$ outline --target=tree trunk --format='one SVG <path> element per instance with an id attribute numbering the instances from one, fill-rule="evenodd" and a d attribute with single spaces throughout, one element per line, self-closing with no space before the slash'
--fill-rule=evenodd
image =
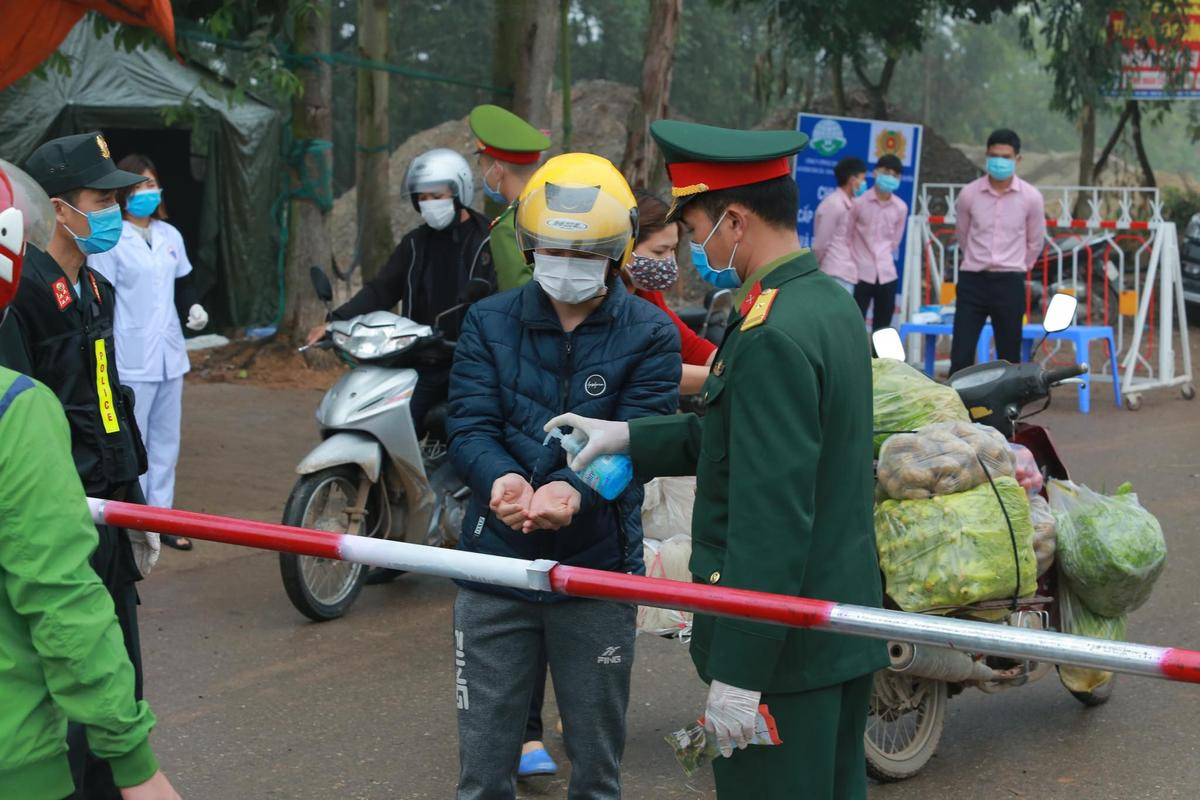
<path id="1" fill-rule="evenodd" d="M 1128 101 L 1126 106 L 1100 155 L 1091 171 L 1091 180 L 1096 180 L 1106 165 L 1107 161 L 1119 140 L 1120 136 L 1132 113 L 1132 107 Z"/>
<path id="2" fill-rule="evenodd" d="M 356 197 L 358 236 L 358 252 L 364 281 L 376 275 L 389 256 L 394 246 L 390 215 L 389 172 L 388 72 L 360 69 L 357 74 L 357 154 Z M 381 62 L 388 62 L 388 0 L 359 0 L 357 33 L 360 58 Z"/>
<path id="3" fill-rule="evenodd" d="M 643 63 L 640 102 L 632 111 L 621 169 L 632 187 L 649 187 L 655 172 L 657 149 L 651 147 L 650 121 L 667 117 L 674 54 L 683 8 L 683 0 L 650 0 L 651 12 L 647 33 Z"/>
<path id="4" fill-rule="evenodd" d="M 279 340 L 299 343 L 303 340 L 306 330 L 323 319 L 324 310 L 312 287 L 309 274 L 312 265 L 327 271 L 332 261 L 328 217 L 332 204 L 331 170 L 332 106 L 331 68 L 327 62 L 314 60 L 306 63 L 300 72 L 303 89 L 292 105 L 292 134 L 295 141 L 295 152 L 289 167 L 289 185 L 294 195 L 289 202 L 289 235 L 287 245 L 285 273 L 285 306 L 279 329 Z M 296 18 L 293 48 L 298 55 L 330 52 L 330 0 L 312 0 L 309 10 Z"/>
<path id="5" fill-rule="evenodd" d="M 844 116 L 847 112 L 847 100 L 845 91 L 844 72 L 844 56 L 836 53 L 831 56 L 831 70 L 832 92 L 835 115 Z"/>
<path id="6" fill-rule="evenodd" d="M 523 25 L 520 36 L 512 110 L 535 127 L 548 130 L 551 120 L 551 90 L 557 51 L 560 22 L 558 3 L 554 0 L 517 0 L 504 6 L 513 13 L 522 13 Z"/>
<path id="7" fill-rule="evenodd" d="M 1080 113 L 1080 150 L 1078 162 L 1078 177 L 1077 186 L 1088 186 L 1092 184 L 1093 178 L 1093 163 L 1095 148 L 1096 122 L 1095 105 L 1089 101 L 1085 101 Z M 1087 199 L 1081 192 L 1076 199 L 1073 211 L 1073 216 L 1078 219 L 1087 219 L 1089 215 Z"/>
<path id="8" fill-rule="evenodd" d="M 1143 173 L 1143 187 L 1157 187 L 1156 179 L 1145 148 L 1142 133 L 1140 106 L 1138 100 L 1130 100 L 1131 112 L 1130 118 L 1132 135 L 1136 154 Z"/>
<path id="9" fill-rule="evenodd" d="M 571 141 L 573 128 L 572 113 L 572 83 L 570 63 L 570 40 L 569 13 L 571 0 L 561 0 L 560 15 L 560 28 L 559 41 L 560 45 L 559 62 L 562 110 L 562 150 L 569 153 L 572 149 Z"/>
<path id="10" fill-rule="evenodd" d="M 525 0 L 511 0 L 507 3 L 496 3 L 495 10 L 496 35 L 493 56 L 493 84 L 499 91 L 493 95 L 493 103 L 507 108 L 514 108 L 514 90 L 519 69 L 519 58 L 522 48 L 523 35 L 525 28 Z"/>
<path id="11" fill-rule="evenodd" d="M 862 85 L 867 92 L 871 102 L 872 115 L 877 119 L 887 119 L 888 114 L 886 98 L 895 70 L 897 59 L 889 55 L 886 59 L 878 82 L 873 82 L 869 79 L 863 66 L 857 59 L 853 59 L 853 67 Z"/>

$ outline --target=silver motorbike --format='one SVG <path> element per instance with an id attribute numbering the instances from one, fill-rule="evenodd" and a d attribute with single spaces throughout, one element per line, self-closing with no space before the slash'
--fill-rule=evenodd
<path id="1" fill-rule="evenodd" d="M 454 345 L 437 330 L 444 319 L 465 312 L 465 306 L 491 291 L 486 281 L 473 280 L 467 289 L 468 302 L 444 311 L 430 327 L 390 312 L 378 311 L 331 323 L 325 339 L 314 347 L 332 348 L 353 367 L 324 395 L 316 414 L 322 440 L 295 468 L 299 476 L 285 507 L 282 523 L 301 527 L 438 546 L 456 543 L 470 490 L 458 479 L 447 458 L 444 403 L 433 407 L 426 416 L 427 435 L 419 441 L 410 405 L 420 368 L 447 369 L 453 361 Z M 359 564 L 291 554 L 280 554 L 280 572 L 287 596 L 298 611 L 316 622 L 336 619 L 346 613 L 362 591 L 368 568 Z M 328 306 L 333 298 L 328 278 L 314 266 L 312 276 L 315 289 Z"/>

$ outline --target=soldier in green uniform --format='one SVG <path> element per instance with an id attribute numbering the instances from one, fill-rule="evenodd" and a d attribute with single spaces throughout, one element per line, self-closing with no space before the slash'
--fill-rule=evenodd
<path id="1" fill-rule="evenodd" d="M 510 111 L 495 105 L 478 105 L 471 111 L 468 119 L 471 130 L 478 140 L 478 152 L 484 192 L 489 199 L 508 207 L 493 221 L 490 238 L 490 251 L 494 261 L 498 290 L 503 291 L 524 285 L 532 276 L 532 265 L 527 263 L 516 242 L 514 203 L 537 167 L 542 154 L 550 145 L 550 138 Z"/>
<path id="2" fill-rule="evenodd" d="M 787 158 L 804 147 L 807 137 L 796 131 L 743 132 L 673 121 L 656 121 L 650 130 L 665 154 L 675 200 L 672 213 L 691 230 L 693 260 L 714 270 L 733 269 L 742 284 L 734 315 L 702 392 L 708 408 L 704 416 L 680 415 L 618 423 L 563 416 L 548 423 L 581 428 L 590 441 L 571 466 L 578 469 L 603 452 L 630 452 L 639 476 L 697 475 L 690 569 L 696 582 L 874 606 L 882 602 L 872 519 L 872 400 L 870 346 L 855 302 L 819 268 L 813 253 L 800 247 L 795 230 L 798 201 Z M 696 614 L 690 654 L 702 679 L 711 684 L 704 718 L 725 756 L 713 764 L 721 799 L 860 800 L 866 793 L 863 739 L 874 672 L 888 664 L 884 643 L 828 633 Z M 746 747 L 761 703 L 774 716 L 781 745 Z"/>

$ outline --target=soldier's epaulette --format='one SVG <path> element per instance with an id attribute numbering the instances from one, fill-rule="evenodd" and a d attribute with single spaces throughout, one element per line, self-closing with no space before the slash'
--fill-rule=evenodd
<path id="1" fill-rule="evenodd" d="M 741 326 L 740 331 L 746 331 L 761 325 L 767 321 L 772 306 L 779 292 L 779 288 L 772 288 L 762 292 L 756 297 Z"/>

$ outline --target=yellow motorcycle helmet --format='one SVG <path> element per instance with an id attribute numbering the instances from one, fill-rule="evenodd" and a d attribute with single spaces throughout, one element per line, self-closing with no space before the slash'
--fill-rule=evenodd
<path id="1" fill-rule="evenodd" d="M 618 267 L 624 264 L 631 254 L 638 230 L 638 212 L 636 199 L 622 174 L 611 162 L 600 156 L 584 153 L 568 153 L 551 158 L 532 175 L 518 200 L 515 223 L 518 246 L 530 264 L 534 249 L 547 248 L 587 253 L 609 259 Z"/>

